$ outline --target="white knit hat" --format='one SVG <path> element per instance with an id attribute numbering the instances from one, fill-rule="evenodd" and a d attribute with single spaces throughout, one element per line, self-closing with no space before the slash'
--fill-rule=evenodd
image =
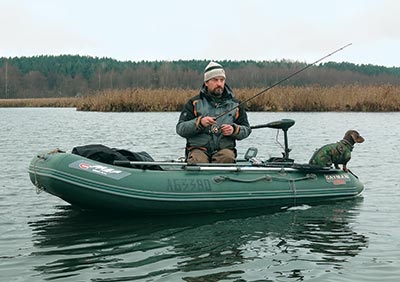
<path id="1" fill-rule="evenodd" d="M 225 78 L 226 78 L 224 69 L 223 69 L 221 65 L 215 62 L 210 62 L 206 67 L 204 71 L 204 82 L 205 82 L 215 77 L 221 76 Z"/>

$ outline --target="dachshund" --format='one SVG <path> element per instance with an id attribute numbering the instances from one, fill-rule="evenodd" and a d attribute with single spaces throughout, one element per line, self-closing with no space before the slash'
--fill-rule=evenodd
<path id="1" fill-rule="evenodd" d="M 351 153 L 354 147 L 354 143 L 361 143 L 365 140 L 357 131 L 353 130 L 348 130 L 344 136 L 343 139 L 335 143 L 325 145 L 315 151 L 313 155 L 309 161 L 309 164 L 313 165 L 317 165 L 323 167 L 332 167 L 332 163 L 336 169 L 339 169 L 339 164 L 343 165 L 342 170 L 348 172 L 347 164 L 351 158 Z"/>

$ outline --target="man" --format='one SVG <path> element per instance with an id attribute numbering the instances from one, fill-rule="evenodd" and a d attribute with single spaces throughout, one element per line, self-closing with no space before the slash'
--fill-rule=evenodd
<path id="1" fill-rule="evenodd" d="M 187 163 L 234 163 L 236 159 L 236 140 L 241 140 L 249 136 L 251 130 L 244 107 L 234 96 L 233 92 L 225 82 L 226 77 L 225 72 L 221 65 L 215 62 L 210 62 L 204 70 L 204 82 L 198 95 L 190 99 L 185 105 L 183 110 L 180 115 L 176 128 L 176 132 L 187 140 L 186 149 Z"/>

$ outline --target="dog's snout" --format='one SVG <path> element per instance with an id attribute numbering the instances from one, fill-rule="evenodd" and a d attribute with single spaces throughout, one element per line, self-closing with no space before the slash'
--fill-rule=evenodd
<path id="1" fill-rule="evenodd" d="M 358 131 L 354 130 L 350 130 L 346 133 L 345 137 L 346 136 L 350 135 L 354 142 L 355 143 L 363 143 L 365 141 L 364 137 L 362 137 Z"/>

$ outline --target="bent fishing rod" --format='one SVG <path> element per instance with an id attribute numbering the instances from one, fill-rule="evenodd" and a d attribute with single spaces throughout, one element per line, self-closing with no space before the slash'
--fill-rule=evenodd
<path id="1" fill-rule="evenodd" d="M 244 104 L 263 94 L 271 89 L 284 82 L 291 78 L 307 69 L 321 61 L 329 57 L 338 52 L 351 45 L 353 44 L 351 43 L 350 43 L 336 50 L 313 62 L 298 70 L 286 77 L 278 81 L 267 88 L 263 90 L 251 97 L 245 100 L 234 107 L 231 108 L 222 113 L 215 117 L 215 121 L 216 120 L 221 117 L 238 108 Z"/>

